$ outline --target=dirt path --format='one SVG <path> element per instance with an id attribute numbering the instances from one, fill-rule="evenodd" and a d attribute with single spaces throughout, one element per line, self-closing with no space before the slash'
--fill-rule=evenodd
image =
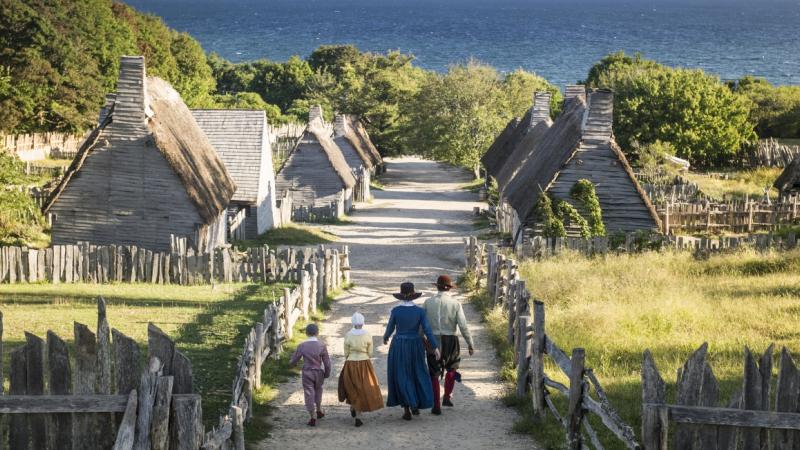
<path id="1" fill-rule="evenodd" d="M 354 448 L 377 449 L 400 448 L 463 448 L 480 449 L 501 446 L 508 449 L 535 447 L 530 438 L 509 432 L 517 414 L 499 402 L 503 387 L 497 376 L 497 362 L 477 311 L 465 303 L 465 310 L 477 351 L 473 357 L 464 356 L 461 369 L 464 384 L 457 384 L 453 399 L 456 408 L 443 408 L 442 416 L 432 416 L 429 409 L 410 422 L 401 421 L 401 408 L 385 408 L 377 412 L 365 414 L 365 427 L 355 428 L 346 405 L 338 403 L 336 391 L 337 377 L 343 363 L 343 336 L 350 328 L 350 317 L 356 310 L 365 315 L 369 331 L 379 344 L 390 309 L 397 303 L 389 293 L 395 292 L 402 281 L 413 281 L 418 289 L 430 293 L 437 274 L 445 272 L 457 277 L 463 264 L 463 237 L 473 232 L 471 213 L 473 206 L 477 206 L 475 194 L 458 188 L 470 178 L 462 172 L 433 162 L 412 158 L 389 160 L 388 172 L 382 179 L 388 189 L 374 192 L 374 203 L 360 207 L 352 216 L 353 224 L 332 229 L 351 249 L 352 275 L 357 287 L 335 302 L 321 333 L 334 360 L 334 375 L 326 383 L 324 403 L 328 415 L 314 428 L 307 427 L 301 387 L 297 379 L 282 385 L 275 403 L 280 409 L 271 417 L 276 426 L 271 438 L 259 444 L 261 448 L 320 448 L 335 449 Z M 387 346 L 377 346 L 373 362 L 385 395 Z"/>

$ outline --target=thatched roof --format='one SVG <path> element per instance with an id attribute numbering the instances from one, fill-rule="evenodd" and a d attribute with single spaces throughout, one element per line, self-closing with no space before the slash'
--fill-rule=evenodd
<path id="1" fill-rule="evenodd" d="M 259 189 L 264 176 L 272 177 L 271 160 L 272 156 L 268 142 L 266 113 L 262 110 L 236 110 L 200 109 L 191 111 L 198 124 L 208 138 L 236 184 L 237 189 L 232 199 L 234 201 L 254 203 L 258 201 Z"/>
<path id="2" fill-rule="evenodd" d="M 481 162 L 490 176 L 495 177 L 514 148 L 528 129 L 528 124 L 530 121 L 530 111 L 522 119 L 516 118 L 509 121 L 505 128 L 497 137 L 486 152 L 481 158 Z"/>
<path id="3" fill-rule="evenodd" d="M 376 163 L 367 147 L 355 130 L 353 126 L 353 121 L 358 120 L 351 116 L 343 114 L 337 114 L 335 118 L 334 127 L 334 132 L 335 140 L 342 139 L 346 140 L 341 145 L 349 145 L 356 153 L 362 165 L 368 169 L 372 169 Z"/>
<path id="4" fill-rule="evenodd" d="M 156 147 L 166 159 L 178 177 L 201 217 L 208 223 L 213 222 L 228 205 L 236 189 L 235 185 L 208 139 L 198 125 L 178 93 L 165 81 L 155 77 L 145 77 L 144 58 L 140 57 L 122 57 L 120 84 L 143 98 L 144 111 L 140 111 L 125 99 L 123 109 L 115 109 L 111 106 L 103 121 L 82 146 L 73 163 L 43 209 L 45 213 L 56 201 L 76 172 L 80 170 L 83 162 L 105 132 L 109 123 L 113 128 L 116 115 L 121 127 L 125 127 L 129 124 L 136 126 L 140 119 L 144 117 L 144 125 L 151 135 Z"/>
<path id="5" fill-rule="evenodd" d="M 351 188 L 355 185 L 357 181 L 354 177 L 341 151 L 331 137 L 329 129 L 325 127 L 320 117 L 315 117 L 309 123 L 299 146 L 303 146 L 305 141 L 311 140 L 312 141 L 316 140 L 320 145 L 336 173 L 346 188 Z"/>
<path id="6" fill-rule="evenodd" d="M 365 127 L 359 118 L 355 116 L 349 116 L 349 127 L 359 139 L 362 148 L 368 153 L 372 160 L 373 166 L 377 166 L 383 164 L 383 160 L 381 155 L 373 143 Z"/>
<path id="7" fill-rule="evenodd" d="M 774 183 L 774 187 L 778 189 L 780 193 L 785 193 L 800 190 L 800 154 L 792 160 L 792 161 L 783 171 Z"/>
<path id="8" fill-rule="evenodd" d="M 550 105 L 551 95 L 547 92 L 539 92 L 534 94 L 534 101 L 530 115 L 529 130 L 517 144 L 505 160 L 500 169 L 494 176 L 501 191 L 509 182 L 528 158 L 531 151 L 535 150 L 535 145 L 541 137 L 545 134 L 552 124 L 550 117 Z"/>
<path id="9" fill-rule="evenodd" d="M 506 187 L 504 193 L 509 203 L 515 210 L 523 223 L 528 222 L 541 193 L 548 191 L 560 174 L 577 152 L 581 153 L 583 161 L 577 161 L 581 165 L 592 162 L 590 156 L 611 153 L 617 164 L 623 168 L 625 173 L 622 177 L 635 191 L 634 197 L 641 201 L 653 223 L 660 228 L 660 219 L 650 200 L 638 183 L 626 158 L 614 140 L 611 127 L 613 116 L 613 94 L 608 91 L 594 91 L 588 101 L 582 96 L 573 96 L 566 102 L 564 110 L 557 120 L 536 143 L 527 160 Z M 609 186 L 600 184 L 596 186 L 602 204 L 610 199 L 605 193 Z M 635 204 L 626 204 L 619 207 L 636 208 Z"/>

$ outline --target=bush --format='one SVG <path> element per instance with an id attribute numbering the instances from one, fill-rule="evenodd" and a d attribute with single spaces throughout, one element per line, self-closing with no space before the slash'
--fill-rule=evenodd
<path id="1" fill-rule="evenodd" d="M 631 58 L 620 52 L 606 57 L 592 67 L 586 82 L 591 87 L 612 89 L 615 93 L 614 110 L 614 133 L 623 149 L 630 149 L 634 142 L 649 144 L 659 141 L 673 145 L 678 156 L 690 160 L 694 165 L 705 166 L 726 165 L 739 151 L 743 144 L 753 141 L 756 137 L 750 119 L 750 102 L 742 96 L 733 92 L 716 77 L 699 70 L 667 67 L 637 55 Z"/>

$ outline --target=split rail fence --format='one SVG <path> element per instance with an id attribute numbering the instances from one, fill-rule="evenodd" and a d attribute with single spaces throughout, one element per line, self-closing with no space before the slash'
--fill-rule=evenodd
<path id="1" fill-rule="evenodd" d="M 605 427 L 628 449 L 640 448 L 632 428 L 623 422 L 607 398 L 602 387 L 590 368 L 585 367 L 585 353 L 583 348 L 574 348 L 570 357 L 545 333 L 545 309 L 543 303 L 536 301 L 531 305 L 531 296 L 517 270 L 517 263 L 512 259 L 508 259 L 493 246 L 487 249 L 472 236 L 467 242 L 467 268 L 473 273 L 486 277 L 486 289 L 494 304 L 502 307 L 508 319 L 508 341 L 516 350 L 517 385 L 515 390 L 520 397 L 531 393 L 534 414 L 541 419 L 549 411 L 565 429 L 565 441 L 567 448 L 577 450 L 589 448 L 604 449 L 597 433 L 588 421 L 588 414 L 596 415 Z M 548 356 L 569 381 L 568 386 L 545 374 L 544 356 Z M 568 410 L 562 413 L 556 407 L 551 397 L 551 389 L 563 394 L 568 400 Z M 533 307 L 533 320 L 531 320 L 531 306 Z"/>
<path id="2" fill-rule="evenodd" d="M 707 358 L 708 345 L 704 344 L 693 353 L 678 372 L 675 404 L 667 403 L 665 384 L 649 350 L 645 352 L 642 370 L 642 439 L 645 449 L 664 450 L 670 447 L 679 449 L 696 450 L 715 449 L 724 450 L 733 449 L 758 450 L 762 449 L 783 450 L 796 449 L 800 444 L 800 409 L 797 401 L 800 396 L 800 374 L 795 363 L 786 348 L 782 348 L 774 396 L 772 395 L 773 345 L 759 358 L 748 349 L 744 350 L 743 381 L 741 388 L 726 404 L 720 396 L 720 387 Z"/>
<path id="3" fill-rule="evenodd" d="M 170 252 L 153 251 L 135 246 L 97 245 L 86 243 L 75 245 L 58 245 L 43 249 L 10 246 L 0 247 L 0 283 L 38 282 L 65 283 L 76 283 L 143 282 L 161 284 L 179 284 L 183 285 L 238 282 L 266 282 L 284 280 L 293 274 L 297 265 L 306 263 L 319 252 L 313 248 L 293 248 L 273 249 L 266 246 L 250 248 L 244 251 L 238 251 L 233 248 L 218 248 L 212 253 L 197 252 L 187 246 L 184 239 L 175 238 Z M 338 270 L 349 271 L 349 251 L 346 245 L 339 249 L 333 248 L 320 250 L 326 259 L 335 259 Z"/>

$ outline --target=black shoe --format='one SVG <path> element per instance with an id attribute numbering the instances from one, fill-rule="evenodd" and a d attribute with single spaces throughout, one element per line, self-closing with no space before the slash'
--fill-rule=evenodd
<path id="1" fill-rule="evenodd" d="M 413 415 L 419 415 L 420 413 L 419 409 L 412 409 L 412 411 L 411 411 Z"/>
<path id="2" fill-rule="evenodd" d="M 360 419 L 356 418 L 355 421 L 355 427 L 360 427 L 364 424 L 363 423 Z"/>
<path id="3" fill-rule="evenodd" d="M 351 417 L 355 418 L 356 416 L 356 411 L 351 406 L 350 411 Z"/>
<path id="4" fill-rule="evenodd" d="M 403 420 L 407 420 L 408 421 L 412 420 L 412 416 L 410 410 L 407 408 L 405 408 L 404 413 L 402 417 Z"/>
<path id="5" fill-rule="evenodd" d="M 449 398 L 445 398 L 442 400 L 442 404 L 443 406 L 452 407 L 454 406 L 450 399 Z"/>
<path id="6" fill-rule="evenodd" d="M 434 407 L 433 409 L 432 407 L 431 413 L 434 415 L 441 415 L 442 413 L 441 408 Z"/>

